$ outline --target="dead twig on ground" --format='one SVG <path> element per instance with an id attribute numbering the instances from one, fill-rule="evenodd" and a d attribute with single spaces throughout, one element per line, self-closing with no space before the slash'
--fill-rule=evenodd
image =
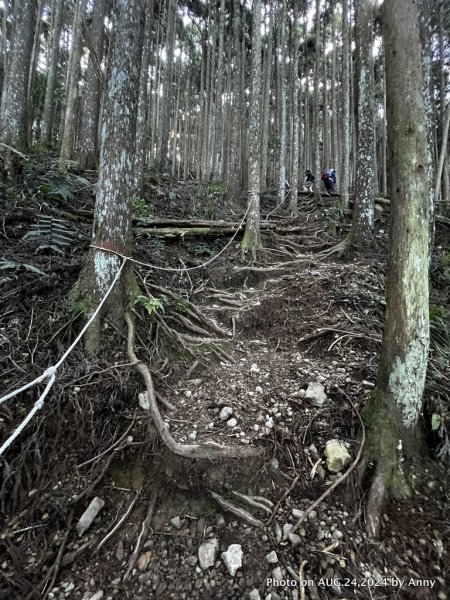
<path id="1" fill-rule="evenodd" d="M 101 548 L 110 538 L 120 527 L 126 519 L 131 512 L 139 497 L 141 493 L 142 488 L 138 490 L 138 491 L 130 504 L 125 512 L 119 520 L 111 530 L 100 542 L 97 547 L 94 551 L 95 554 L 98 553 Z"/>
<path id="2" fill-rule="evenodd" d="M 128 579 L 133 569 L 136 562 L 142 545 L 146 538 L 148 531 L 150 527 L 151 520 L 153 516 L 158 494 L 156 491 L 152 496 L 150 500 L 146 518 L 144 520 L 141 526 L 141 530 L 139 535 L 133 552 L 128 564 L 128 566 L 122 581 L 125 583 Z"/>
<path id="3" fill-rule="evenodd" d="M 267 522 L 267 525 L 271 525 L 270 524 L 275 516 L 282 503 L 290 494 L 295 487 L 301 475 L 297 475 L 294 480 L 289 487 L 277 502 Z"/>
<path id="4" fill-rule="evenodd" d="M 213 491 L 209 490 L 211 495 L 222 508 L 230 512 L 245 521 L 249 524 L 256 527 L 263 529 L 265 526 L 264 522 L 256 518 L 250 513 L 244 509 L 236 506 L 230 502 L 226 500 L 221 496 Z"/>

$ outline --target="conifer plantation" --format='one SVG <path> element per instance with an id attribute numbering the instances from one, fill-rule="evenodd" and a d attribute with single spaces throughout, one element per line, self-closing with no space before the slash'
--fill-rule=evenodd
<path id="1" fill-rule="evenodd" d="M 208 600 L 450 599 L 449 489 L 450 437 L 450 0 L 0 0 L 0 599 L 25 600 L 177 599 Z"/>

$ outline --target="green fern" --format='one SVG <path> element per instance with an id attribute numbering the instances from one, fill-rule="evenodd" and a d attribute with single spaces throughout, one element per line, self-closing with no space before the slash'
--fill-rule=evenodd
<path id="1" fill-rule="evenodd" d="M 72 226 L 69 222 L 49 215 L 42 215 L 38 222 L 32 225 L 31 230 L 25 235 L 23 239 L 29 239 L 37 241 L 39 244 L 34 252 L 37 253 L 43 250 L 48 250 L 63 255 L 78 242 L 80 235 Z"/>
<path id="2" fill-rule="evenodd" d="M 0 270 L 7 271 L 5 270 L 12 271 L 17 271 L 20 269 L 24 269 L 37 274 L 45 276 L 46 274 L 35 266 L 28 264 L 18 263 L 14 261 L 4 259 L 0 259 Z M 5 283 L 5 282 L 18 277 L 14 274 L 13 277 L 9 276 L 5 276 L 0 278 L 0 284 Z"/>

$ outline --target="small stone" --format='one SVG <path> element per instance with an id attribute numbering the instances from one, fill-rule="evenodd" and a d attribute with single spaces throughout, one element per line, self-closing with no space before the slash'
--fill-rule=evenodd
<path id="1" fill-rule="evenodd" d="M 288 523 L 283 526 L 283 539 L 286 540 L 289 534 L 293 528 L 293 524 Z"/>
<path id="2" fill-rule="evenodd" d="M 254 588 L 249 594 L 248 598 L 250 599 L 248 600 L 261 600 L 260 594 L 258 589 Z"/>
<path id="3" fill-rule="evenodd" d="M 187 557 L 184 563 L 192 567 L 195 567 L 198 561 L 198 557 L 196 555 L 192 555 L 188 557 Z"/>
<path id="4" fill-rule="evenodd" d="M 260 373 L 260 370 L 257 364 L 255 363 L 253 363 L 250 368 L 250 372 L 253 373 L 257 374 Z"/>
<path id="5" fill-rule="evenodd" d="M 327 396 L 325 392 L 324 386 L 320 383 L 314 382 L 310 382 L 306 391 L 305 395 L 305 399 L 310 400 L 312 405 L 317 407 L 321 407 L 325 404 L 327 400 Z"/>
<path id="6" fill-rule="evenodd" d="M 272 429 L 274 425 L 274 422 L 272 417 L 270 417 L 265 423 L 265 427 Z"/>
<path id="7" fill-rule="evenodd" d="M 334 473 L 337 473 L 341 471 L 350 463 L 351 459 L 350 455 L 344 443 L 338 440 L 335 439 L 327 441 L 324 453 L 327 460 L 327 466 L 328 470 Z"/>
<path id="8" fill-rule="evenodd" d="M 333 539 L 337 540 L 341 540 L 343 537 L 343 533 L 339 530 L 335 530 L 332 535 Z"/>
<path id="9" fill-rule="evenodd" d="M 75 587 L 74 583 L 72 582 L 71 582 L 66 586 L 65 591 L 66 594 L 72 591 Z"/>
<path id="10" fill-rule="evenodd" d="M 89 600 L 102 600 L 104 596 L 104 594 L 103 590 L 98 590 L 96 593 L 91 596 Z"/>
<path id="11" fill-rule="evenodd" d="M 91 502 L 81 517 L 76 527 L 79 537 L 81 537 L 89 528 L 103 507 L 105 503 L 105 501 L 98 497 L 95 497 Z"/>
<path id="12" fill-rule="evenodd" d="M 237 420 L 236 418 L 232 418 L 227 421 L 227 426 L 231 428 L 235 427 L 237 424 Z"/>
<path id="13" fill-rule="evenodd" d="M 231 407 L 227 406 L 224 406 L 220 412 L 219 416 L 220 420 L 225 421 L 227 421 L 231 416 L 233 412 L 233 410 Z"/>
<path id="14" fill-rule="evenodd" d="M 292 512 L 293 517 L 297 518 L 297 519 L 301 518 L 304 514 L 304 511 L 299 509 L 293 509 Z"/>
<path id="15" fill-rule="evenodd" d="M 270 564 L 274 564 L 278 563 L 278 557 L 276 552 L 274 551 L 272 551 L 268 554 L 267 554 L 265 558 L 268 563 Z"/>
<path id="16" fill-rule="evenodd" d="M 223 552 L 221 556 L 231 576 L 235 575 L 237 570 L 242 567 L 242 562 L 243 552 L 241 546 L 238 544 L 231 544 L 226 552 Z"/>
<path id="17" fill-rule="evenodd" d="M 279 581 L 283 580 L 283 573 L 281 567 L 277 566 L 279 567 L 275 567 L 272 572 L 272 575 L 274 579 Z"/>
<path id="18" fill-rule="evenodd" d="M 372 382 L 365 380 L 363 380 L 362 383 L 363 386 L 367 388 L 374 388 L 375 386 L 376 385 Z"/>
<path id="19" fill-rule="evenodd" d="M 289 533 L 288 535 L 288 539 L 292 546 L 294 547 L 298 546 L 301 542 L 302 540 L 300 536 L 295 534 L 296 533 Z"/>
<path id="20" fill-rule="evenodd" d="M 189 436 L 187 436 L 190 441 L 195 441 L 196 439 L 197 432 L 195 431 L 192 432 L 187 435 Z"/>
<path id="21" fill-rule="evenodd" d="M 138 394 L 138 400 L 140 407 L 144 410 L 150 410 L 150 404 L 148 399 L 147 392 L 143 392 Z"/>
<path id="22" fill-rule="evenodd" d="M 216 560 L 219 548 L 219 542 L 216 538 L 212 538 L 204 542 L 199 546 L 198 553 L 199 563 L 202 570 L 206 570 L 214 565 Z"/>
<path id="23" fill-rule="evenodd" d="M 149 552 L 146 552 L 140 556 L 137 562 L 137 567 L 139 571 L 144 572 L 147 570 L 152 558 L 152 552 L 148 551 Z"/>
<path id="24" fill-rule="evenodd" d="M 262 387 L 260 386 L 256 386 L 255 391 L 257 393 L 262 393 L 263 391 Z"/>
<path id="25" fill-rule="evenodd" d="M 177 529 L 181 529 L 182 525 L 181 519 L 180 516 L 177 516 L 169 520 L 173 527 L 174 527 Z"/>

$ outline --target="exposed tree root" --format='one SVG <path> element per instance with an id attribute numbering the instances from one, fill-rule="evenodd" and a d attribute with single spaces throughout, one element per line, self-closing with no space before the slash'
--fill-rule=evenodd
<path id="1" fill-rule="evenodd" d="M 255 458 L 261 456 L 261 450 L 258 448 L 231 446 L 222 446 L 212 441 L 207 441 L 201 444 L 197 444 L 185 445 L 177 443 L 167 429 L 159 411 L 157 403 L 151 374 L 149 368 L 137 358 L 134 348 L 135 336 L 135 329 L 133 321 L 129 313 L 125 313 L 125 318 L 128 329 L 127 344 L 127 350 L 130 361 L 134 363 L 136 368 L 141 375 L 144 381 L 147 393 L 147 397 L 149 402 L 149 409 L 156 428 L 165 446 L 174 454 L 182 457 L 194 459 L 207 459 L 212 460 L 232 458 Z"/>
<path id="2" fill-rule="evenodd" d="M 352 240 L 351 235 L 349 235 L 338 244 L 327 249 L 323 250 L 318 253 L 318 256 L 325 257 L 329 257 L 333 255 L 338 255 L 336 256 L 341 257 L 350 246 Z"/>

